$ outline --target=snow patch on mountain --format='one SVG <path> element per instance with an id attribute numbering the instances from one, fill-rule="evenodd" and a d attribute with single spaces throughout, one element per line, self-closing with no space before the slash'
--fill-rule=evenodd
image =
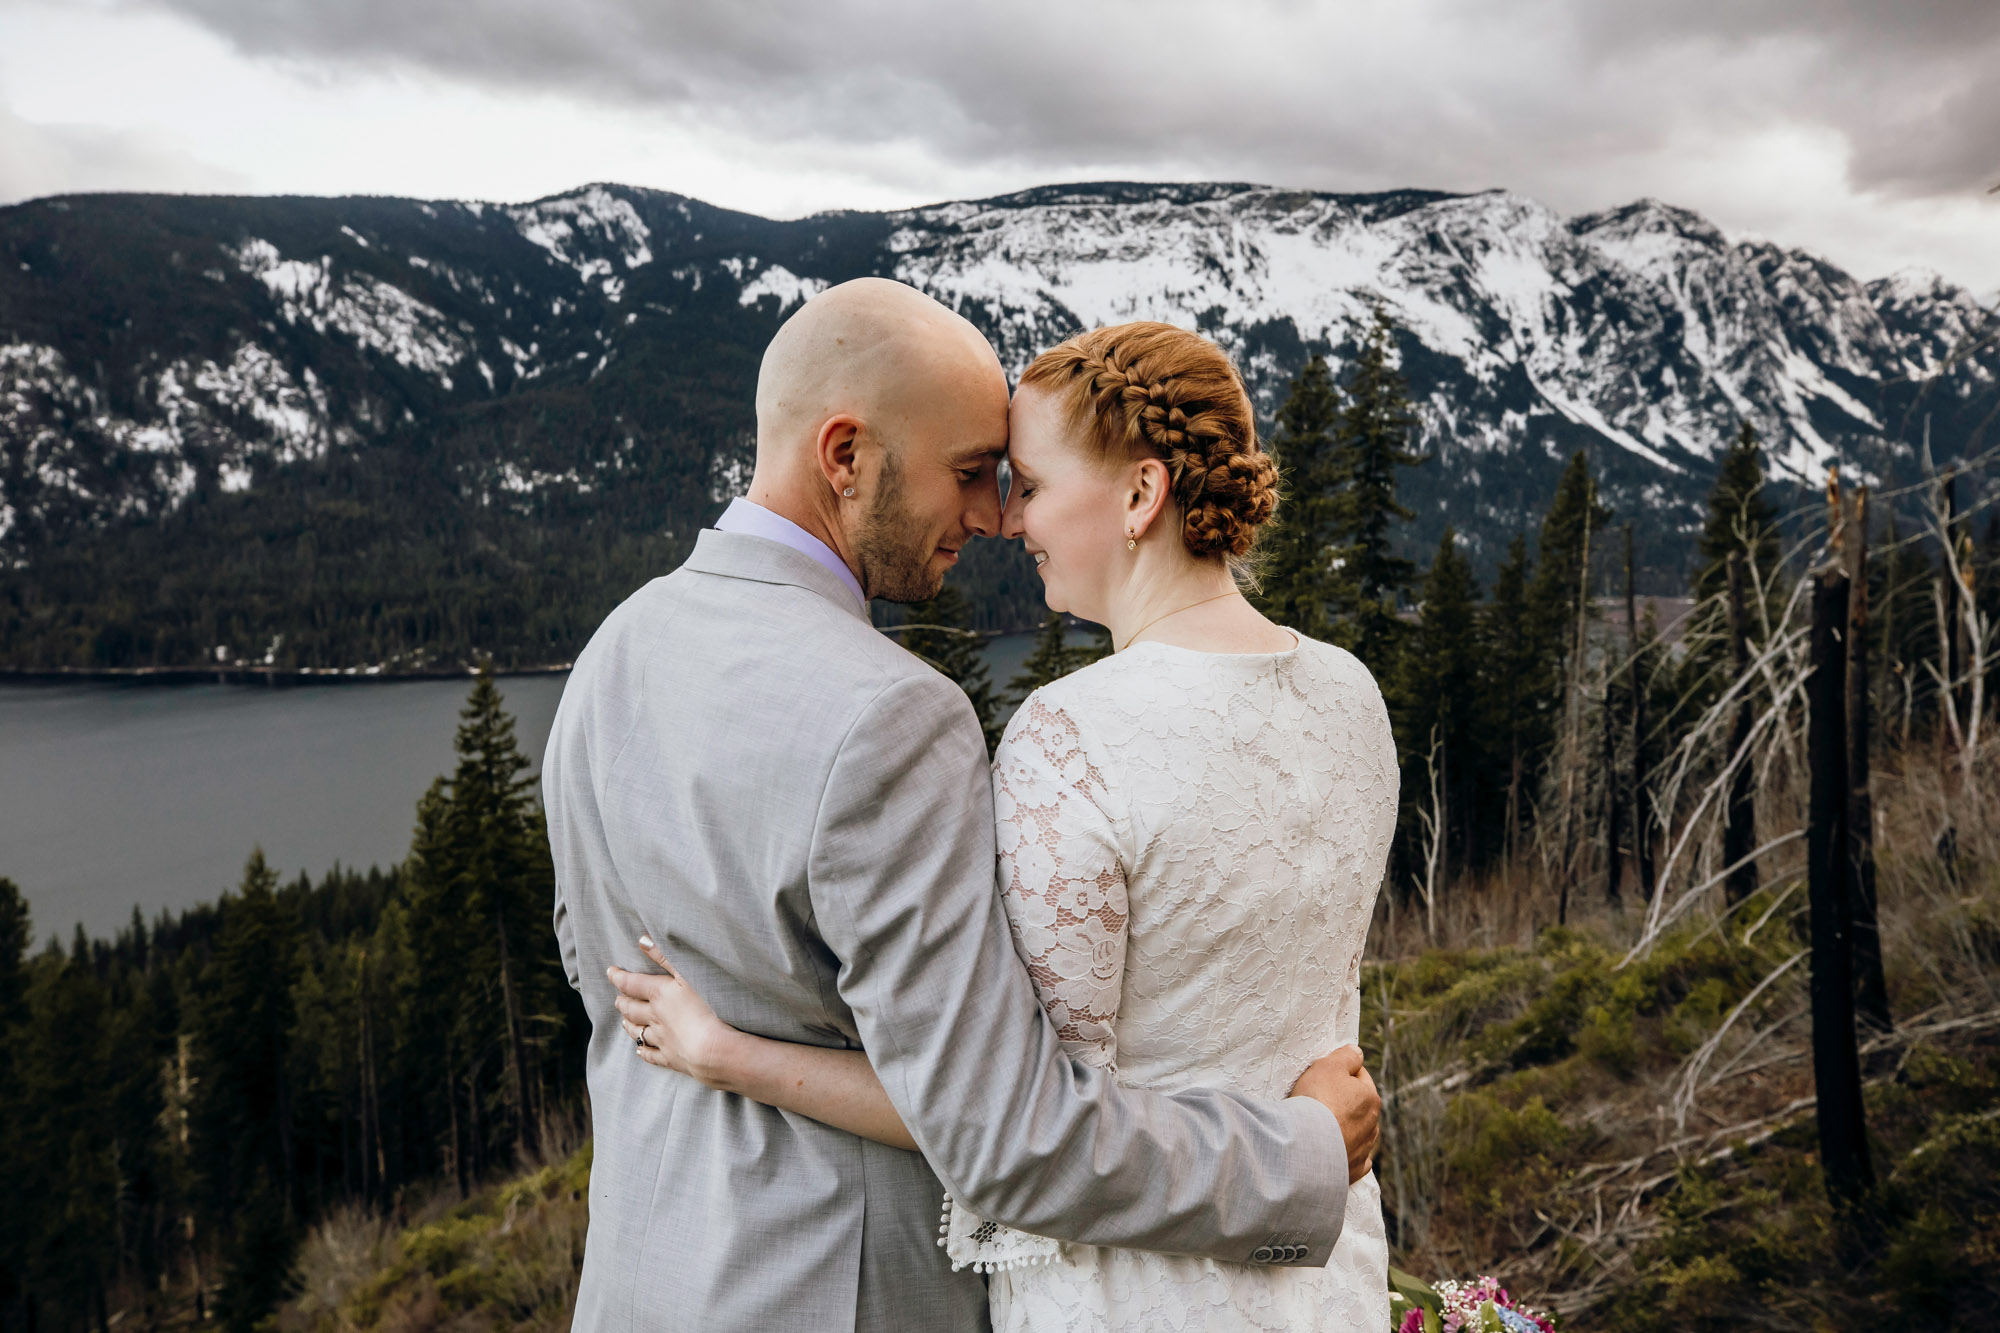
<path id="1" fill-rule="evenodd" d="M 502 490 L 515 495 L 531 495 L 541 490 L 558 486 L 566 486 L 581 494 L 590 494 L 595 485 L 573 468 L 558 472 L 536 469 L 525 469 L 512 461 L 506 461 L 499 467 L 496 479 Z"/>
<path id="2" fill-rule="evenodd" d="M 1867 285 L 1866 291 L 1883 316 L 1903 331 L 1893 342 L 1903 375 L 1913 379 L 1928 378 L 1951 366 L 1985 384 L 1995 383 L 1994 373 L 1986 359 L 1966 357 L 1966 348 L 1989 342 L 2000 332 L 2000 318 L 1969 291 L 1953 286 L 1929 268 L 1906 268 Z"/>
<path id="3" fill-rule="evenodd" d="M 325 391 L 308 367 L 300 381 L 268 350 L 246 340 L 226 360 L 183 358 L 159 367 L 142 382 L 142 399 L 150 409 L 135 417 L 108 411 L 97 390 L 72 373 L 56 349 L 29 344 L 0 345 L 0 402 L 25 475 L 33 479 L 35 495 L 5 496 L 11 529 L 21 511 L 17 501 L 43 513 L 54 496 L 103 502 L 113 517 L 170 512 L 193 492 L 205 460 L 224 492 L 248 489 L 258 459 L 284 463 L 319 457 L 331 447 L 360 439 L 352 427 L 332 423 Z M 107 474 L 106 461 L 122 455 L 138 464 L 113 465 Z"/>
<path id="4" fill-rule="evenodd" d="M 1692 264 L 1713 260 L 1726 253 L 1729 244 L 1721 231 L 1695 213 L 1647 198 L 1617 209 L 1581 216 L 1570 223 L 1572 233 L 1612 263 L 1653 281 L 1671 283 Z"/>
<path id="5" fill-rule="evenodd" d="M 752 306 L 765 297 L 777 297 L 779 313 L 783 313 L 826 290 L 828 283 L 822 279 L 798 276 L 783 266 L 773 264 L 744 285 L 739 295 L 739 305 L 746 307 Z"/>
<path id="6" fill-rule="evenodd" d="M 574 193 L 502 210 L 514 220 L 522 237 L 548 252 L 553 261 L 575 270 L 583 284 L 596 284 L 614 272 L 613 258 L 621 260 L 628 271 L 652 262 L 651 232 L 631 202 L 596 184 Z"/>
<path id="7" fill-rule="evenodd" d="M 289 462 L 323 455 L 333 440 L 326 395 L 310 367 L 303 372 L 303 384 L 295 381 L 284 365 L 259 346 L 247 342 L 239 346 L 227 367 L 208 360 L 191 371 L 192 386 L 225 410 L 244 413 L 263 426 L 266 436 L 278 446 L 272 451 L 278 462 Z"/>
<path id="8" fill-rule="evenodd" d="M 243 272 L 262 281 L 278 303 L 287 324 L 304 324 L 323 334 L 330 328 L 354 338 L 364 349 L 388 356 L 403 366 L 434 377 L 447 392 L 454 388 L 449 370 L 468 357 L 469 347 L 444 314 L 394 285 L 366 273 L 336 273 L 331 255 L 311 261 L 284 258 L 270 241 L 253 237 L 225 250 Z"/>

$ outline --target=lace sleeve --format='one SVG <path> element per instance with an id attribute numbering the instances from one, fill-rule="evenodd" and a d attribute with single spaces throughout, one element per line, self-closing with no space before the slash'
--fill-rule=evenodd
<path id="1" fill-rule="evenodd" d="M 993 769 L 999 855 L 998 884 L 1016 948 L 1031 976 L 1038 996 L 1068 1054 L 1081 1063 L 1116 1071 L 1115 1023 L 1124 974 L 1128 913 L 1127 882 L 1104 778 L 1086 755 L 1076 723 L 1062 710 L 1031 696 L 997 751 Z M 955 1270 L 968 1265 L 986 1271 L 1048 1261 L 1058 1254 L 1057 1241 L 987 1222 L 947 1199 L 942 1240 Z"/>

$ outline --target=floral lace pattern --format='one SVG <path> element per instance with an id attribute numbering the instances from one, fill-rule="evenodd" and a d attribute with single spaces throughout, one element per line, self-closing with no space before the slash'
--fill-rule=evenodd
<path id="1" fill-rule="evenodd" d="M 1280 1098 L 1312 1058 L 1359 1037 L 1359 961 L 1395 822 L 1398 775 L 1386 712 L 1371 676 L 1345 651 L 1305 639 L 1290 653 L 1233 656 L 1144 643 L 1036 691 L 1017 714 L 993 762 L 1002 895 L 1017 947 L 1056 1029 L 1075 1059 L 1114 1070 L 1123 1083 L 1171 1091 L 1202 1084 Z M 988 1270 L 995 1330 L 1374 1330 L 1388 1324 L 1387 1244 L 1373 1177 L 1350 1189 L 1343 1232 L 1325 1269 L 1256 1266 L 1061 1243 L 994 1225 L 948 1203 L 941 1239 L 954 1263 Z"/>
<path id="2" fill-rule="evenodd" d="M 1075 721 L 1036 697 L 1025 704 L 1021 721 L 1010 729 L 1011 744 L 995 758 L 994 777 L 999 835 L 1001 887 L 1014 940 L 1056 1030 L 1073 1056 L 1092 1066 L 1115 1067 L 1115 1021 L 1124 978 L 1128 908 L 1126 875 L 1114 834 L 1118 824 L 1102 774 L 1085 753 Z"/>

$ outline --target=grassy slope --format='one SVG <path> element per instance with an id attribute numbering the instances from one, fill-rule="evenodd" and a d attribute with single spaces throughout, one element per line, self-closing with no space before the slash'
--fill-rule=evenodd
<path id="1" fill-rule="evenodd" d="M 302 1290 L 274 1321 L 286 1333 L 349 1333 L 353 1330 L 406 1333 L 504 1329 L 530 1333 L 568 1329 L 583 1254 L 591 1151 L 587 1144 L 569 1159 L 480 1192 L 398 1232 L 365 1215 L 350 1213 L 334 1217 L 315 1229 L 300 1258 L 297 1276 Z"/>
<path id="2" fill-rule="evenodd" d="M 2000 1123 L 1991 1110 L 2000 1087 L 2000 1030 L 1992 1016 L 1934 1007 L 1872 1046 L 1867 1106 L 1882 1194 L 1877 1218 L 1850 1232 L 1836 1225 L 1820 1187 L 1802 1006 L 1804 962 L 1747 1005 L 1718 1043 L 1722 1022 L 1799 946 L 1777 918 L 1742 940 L 1775 894 L 1767 891 L 1742 914 L 1743 927 L 1666 941 L 1648 960 L 1614 972 L 1620 954 L 1579 933 L 1550 928 L 1528 950 L 1436 951 L 1370 969 L 1365 1042 L 1393 1090 L 1381 1169 L 1403 1266 L 1433 1278 L 1495 1272 L 1518 1293 L 1564 1311 L 1571 1329 L 1859 1328 L 1926 1320 L 1962 1327 L 2000 1296 Z M 1677 1112 L 1691 1069 L 1697 1094 Z"/>

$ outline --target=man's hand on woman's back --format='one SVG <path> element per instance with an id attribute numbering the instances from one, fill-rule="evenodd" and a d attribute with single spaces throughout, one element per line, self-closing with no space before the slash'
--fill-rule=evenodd
<path id="1" fill-rule="evenodd" d="M 1372 1168 L 1372 1158 L 1378 1147 L 1381 1100 L 1358 1046 L 1350 1045 L 1339 1048 L 1309 1066 L 1293 1086 L 1290 1095 L 1316 1099 L 1333 1111 L 1340 1124 L 1348 1152 L 1350 1185 L 1360 1180 Z"/>

